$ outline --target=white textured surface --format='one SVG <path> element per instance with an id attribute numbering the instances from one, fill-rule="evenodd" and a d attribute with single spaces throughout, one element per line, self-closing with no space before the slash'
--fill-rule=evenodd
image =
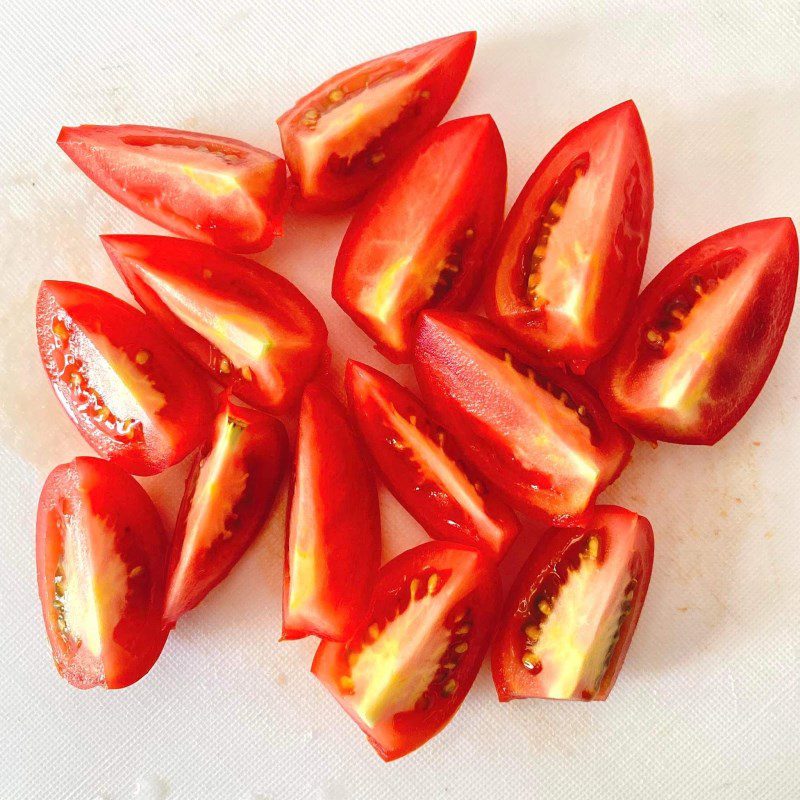
<path id="1" fill-rule="evenodd" d="M 51 3 L 12 0 L 0 16 L 0 286 L 2 389 L 0 421 L 0 496 L 6 520 L 0 541 L 0 613 L 5 652 L 0 673 L 0 798 L 204 799 L 407 798 L 793 798 L 800 796 L 800 590 L 798 455 L 800 451 L 800 318 L 794 321 L 784 350 L 760 400 L 733 434 L 713 449 L 637 446 L 634 464 L 606 496 L 648 515 L 657 533 L 657 556 L 650 596 L 618 687 L 606 704 L 517 703 L 499 706 L 486 668 L 450 728 L 416 755 L 385 766 L 308 671 L 313 641 L 278 644 L 283 510 L 226 583 L 181 622 L 152 673 L 136 687 L 117 693 L 74 691 L 55 675 L 44 636 L 34 581 L 33 528 L 38 490 L 47 469 L 87 449 L 54 402 L 34 352 L 33 301 L 38 281 L 46 277 L 88 281 L 124 293 L 96 237 L 101 232 L 155 231 L 97 191 L 54 145 L 60 124 L 137 122 L 228 134 L 277 150 L 279 142 L 273 119 L 299 95 L 340 68 L 398 48 L 473 26 L 480 32 L 473 70 L 451 116 L 491 112 L 505 139 L 510 161 L 509 201 L 546 150 L 572 125 L 629 96 L 637 101 L 649 136 L 655 168 L 656 202 L 647 276 L 701 237 L 739 222 L 775 215 L 800 216 L 800 13 L 797 3 L 587 3 L 460 0 L 289 2 L 242 0 L 218 3 L 60 1 Z M 348 353 L 386 366 L 328 297 L 332 262 L 347 218 L 295 218 L 263 260 L 297 282 L 320 306 L 331 330 L 337 371 Z M 424 538 L 405 513 L 386 500 L 386 555 Z M 170 524 L 182 476 L 181 467 L 148 483 Z"/>

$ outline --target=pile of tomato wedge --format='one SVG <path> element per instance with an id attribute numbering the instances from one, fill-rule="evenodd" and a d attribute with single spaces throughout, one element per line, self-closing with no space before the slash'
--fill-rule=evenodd
<path id="1" fill-rule="evenodd" d="M 792 312 L 798 272 L 798 241 L 789 218 L 749 222 L 711 236 L 673 258 L 640 293 L 653 211 L 653 171 L 644 127 L 633 101 L 610 108 L 568 132 L 542 159 L 505 217 L 506 157 L 501 133 L 488 114 L 440 122 L 460 91 L 477 39 L 471 31 L 430 42 L 347 69 L 321 84 L 278 119 L 284 157 L 220 136 L 132 125 L 64 127 L 57 142 L 86 175 L 120 203 L 177 236 L 113 235 L 100 237 L 111 262 L 141 309 L 97 288 L 69 281 L 42 282 L 35 313 L 41 359 L 58 401 L 96 454 L 55 467 L 42 489 L 37 522 L 38 587 L 57 670 L 75 687 L 124 688 L 149 672 L 175 623 L 222 581 L 263 529 L 288 471 L 282 638 L 320 637 L 312 670 L 386 761 L 408 754 L 441 730 L 464 700 L 488 651 L 499 698 L 605 699 L 615 683 L 642 609 L 653 565 L 653 532 L 647 518 L 595 500 L 627 465 L 636 438 L 709 446 L 729 432 L 757 397 L 778 355 Z M 316 212 L 356 208 L 332 270 L 332 296 L 389 361 L 412 364 L 419 394 L 371 366 L 350 360 L 342 376 L 330 374 L 327 325 L 313 304 L 287 279 L 243 255 L 268 247 L 293 208 Z M 433 539 L 382 564 L 377 477 Z M 173 535 L 134 476 L 157 474 L 194 453 Z M 504 601 L 498 566 L 517 537 L 526 539 L 527 558 Z M 297 441 L 291 442 L 284 423 L 298 415 Z"/>

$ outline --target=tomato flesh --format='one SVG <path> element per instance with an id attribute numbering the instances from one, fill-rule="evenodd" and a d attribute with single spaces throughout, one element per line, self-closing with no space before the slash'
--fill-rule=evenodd
<path id="1" fill-rule="evenodd" d="M 466 464 L 460 449 L 449 432 L 434 422 L 420 402 L 412 393 L 384 374 L 361 363 L 348 361 L 345 380 L 350 407 L 360 432 L 390 490 L 432 537 L 478 547 L 497 560 L 501 559 L 519 531 L 519 524 L 514 514 L 493 488 L 477 478 L 475 471 Z"/>
<path id="2" fill-rule="evenodd" d="M 798 273 L 798 239 L 792 220 L 784 218 L 750 223 L 726 230 L 698 243 L 673 260 L 648 285 L 637 302 L 631 322 L 609 357 L 599 364 L 592 377 L 614 419 L 641 438 L 691 444 L 713 444 L 730 431 L 749 408 L 761 390 L 780 351 L 793 309 Z"/>
<path id="3" fill-rule="evenodd" d="M 300 100 L 277 120 L 286 161 L 299 191 L 299 204 L 307 209 L 325 211 L 348 206 L 360 199 L 410 145 L 439 122 L 455 100 L 471 63 L 476 37 L 473 31 L 436 40 L 366 62 L 333 76 Z"/>
<path id="4" fill-rule="evenodd" d="M 176 234 L 209 243 L 236 252 L 256 252 L 266 249 L 280 231 L 285 204 L 286 162 L 272 154 L 233 139 L 184 131 L 135 125 L 109 126 L 84 125 L 73 128 L 63 128 L 57 142 L 85 174 L 112 197 L 136 213 Z"/>
<path id="5" fill-rule="evenodd" d="M 598 493 L 616 478 L 629 459 L 632 446 L 631 437 L 613 423 L 589 386 L 579 379 L 550 366 L 531 362 L 507 337 L 485 320 L 470 315 L 441 311 L 426 311 L 419 317 L 414 355 L 414 368 L 423 397 L 432 413 L 439 419 L 444 419 L 474 466 L 503 493 L 512 505 L 535 517 L 554 520 L 581 515 Z"/>
<path id="6" fill-rule="evenodd" d="M 333 298 L 376 343 L 381 352 L 395 362 L 410 360 L 413 321 L 422 307 L 462 308 L 471 300 L 480 283 L 484 260 L 502 222 L 506 183 L 506 160 L 502 140 L 492 117 L 484 115 L 447 122 L 427 134 L 374 191 L 357 212 L 346 233 L 337 258 L 333 282 Z"/>
<path id="7" fill-rule="evenodd" d="M 487 282 L 486 307 L 488 316 L 535 356 L 553 358 L 582 372 L 586 366 L 608 352 L 624 326 L 639 289 L 648 246 L 653 203 L 652 165 L 645 132 L 635 105 L 630 100 L 605 111 L 570 131 L 548 154 L 529 179 L 512 208 L 500 234 L 490 267 L 492 278 Z"/>
<path id="8" fill-rule="evenodd" d="M 381 569 L 367 616 L 347 643 L 323 642 L 318 650 L 311 670 L 359 725 L 380 756 L 387 761 L 403 756 L 424 744 L 450 721 L 469 690 L 478 671 L 492 635 L 500 597 L 500 580 L 492 561 L 475 549 L 432 541 L 402 553 Z"/>
<path id="9" fill-rule="evenodd" d="M 224 252 L 209 245 L 170 237 L 130 235 L 102 236 L 104 245 L 115 266 L 138 301 L 190 356 L 238 397 L 259 408 L 279 413 L 297 405 L 304 386 L 316 373 L 326 353 L 327 331 L 324 321 L 312 303 L 287 279 L 251 260 Z"/>
<path id="10" fill-rule="evenodd" d="M 184 613 L 193 608 L 226 577 L 262 529 L 268 517 L 287 466 L 289 447 L 285 429 L 281 422 L 263 412 L 235 405 L 223 394 L 215 423 L 213 435 L 198 456 L 187 479 L 185 492 L 171 546 L 169 577 L 164 616 L 166 622 L 173 623 Z"/>
<path id="11" fill-rule="evenodd" d="M 346 640 L 361 621 L 367 607 L 380 563 L 380 518 L 376 485 L 342 407 L 328 389 L 315 383 L 306 388 L 301 405 L 294 481 L 287 523 L 283 605 L 283 639 L 295 639 L 311 634 L 334 640 Z"/>
<path id="12" fill-rule="evenodd" d="M 155 474 L 180 461 L 201 442 L 213 411 L 213 403 L 204 379 L 145 315 L 107 292 L 78 283 L 46 281 L 41 284 L 37 305 L 37 336 L 41 359 L 56 396 L 86 441 L 100 454 L 135 474 L 145 475 Z"/>
<path id="13" fill-rule="evenodd" d="M 115 464 L 95 458 L 81 457 L 55 468 L 47 478 L 40 497 L 37 518 L 36 551 L 38 587 L 47 633 L 58 672 L 77 689 L 98 686 L 114 689 L 130 685 L 146 674 L 159 656 L 166 637 L 161 618 L 164 590 L 166 539 L 159 517 L 150 499 L 137 482 Z"/>
<path id="14" fill-rule="evenodd" d="M 500 701 L 524 698 L 605 700 L 613 687 L 630 644 L 646 595 L 652 569 L 654 547 L 652 527 L 645 518 L 617 506 L 597 506 L 579 527 L 556 528 L 547 532 L 522 568 L 506 600 L 492 654 L 492 672 Z"/>

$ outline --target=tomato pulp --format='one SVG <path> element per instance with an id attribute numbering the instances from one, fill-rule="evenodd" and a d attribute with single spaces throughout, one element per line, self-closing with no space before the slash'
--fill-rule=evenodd
<path id="1" fill-rule="evenodd" d="M 287 279 L 247 258 L 229 254 L 206 244 L 169 237 L 129 235 L 101 236 L 106 251 L 137 300 L 183 350 L 237 396 L 254 406 L 280 414 L 297 404 L 305 384 L 315 375 L 326 355 L 327 330 L 321 315 L 309 300 Z"/>
<path id="2" fill-rule="evenodd" d="M 354 216 L 340 247 L 333 278 L 333 298 L 376 343 L 379 350 L 393 362 L 409 361 L 412 342 L 412 326 L 418 312 L 426 307 L 463 309 L 471 300 L 482 281 L 485 258 L 502 222 L 506 185 L 506 159 L 502 140 L 492 117 L 485 115 L 450 121 L 430 131 L 367 198 Z"/>
<path id="3" fill-rule="evenodd" d="M 612 352 L 591 374 L 610 413 L 619 423 L 641 438 L 688 444 L 714 444 L 732 429 L 757 398 L 777 358 L 793 309 L 798 273 L 798 239 L 792 220 L 783 217 L 740 225 L 707 238 L 678 256 L 657 275 L 638 298 L 631 321 Z"/>
<path id="4" fill-rule="evenodd" d="M 653 203 L 652 165 L 644 128 L 635 105 L 630 100 L 605 111 L 570 131 L 547 155 L 525 185 L 504 224 L 493 255 L 485 299 L 487 315 L 535 356 L 569 364 L 578 373 L 609 350 L 626 322 L 639 289 L 648 246 Z"/>
<path id="5" fill-rule="evenodd" d="M 367 735 L 379 755 L 387 761 L 399 758 L 424 744 L 450 721 L 472 685 L 492 636 L 500 597 L 500 582 L 494 563 L 474 549 L 440 542 L 429 542 L 402 553 L 381 569 L 369 609 L 361 625 L 347 642 L 321 642 L 311 670 Z"/>
<path id="6" fill-rule="evenodd" d="M 155 474 L 180 461 L 204 439 L 213 411 L 213 401 L 203 377 L 172 345 L 157 326 L 141 312 L 106 291 L 78 283 L 46 281 L 41 284 L 37 302 L 37 338 L 41 359 L 56 396 L 86 441 L 100 454 L 135 474 L 146 475 Z"/>
<path id="7" fill-rule="evenodd" d="M 212 435 L 198 455 L 188 476 L 184 495 L 171 545 L 170 568 L 164 615 L 165 621 L 172 624 L 184 613 L 197 605 L 232 569 L 262 529 L 268 517 L 287 466 L 289 446 L 285 429 L 281 422 L 265 413 L 233 404 L 227 395 L 222 395 Z"/>
<path id="8" fill-rule="evenodd" d="M 285 161 L 272 154 L 233 139 L 178 130 L 134 125 L 108 126 L 85 125 L 74 128 L 62 128 L 57 143 L 90 179 L 115 199 L 136 213 L 176 234 L 216 245 L 235 252 L 256 252 L 265 249 L 280 232 L 285 203 L 286 171 Z"/>
<path id="9" fill-rule="evenodd" d="M 437 418 L 445 420 L 473 465 L 504 494 L 511 505 L 535 517 L 553 520 L 578 517 L 589 507 L 598 493 L 616 478 L 629 459 L 633 439 L 613 422 L 587 383 L 556 368 L 533 362 L 508 338 L 487 321 L 470 315 L 441 311 L 425 311 L 418 320 L 414 354 L 414 368 L 424 400 Z"/>
<path id="10" fill-rule="evenodd" d="M 36 540 L 38 587 L 46 629 L 58 672 L 76 688 L 104 687 L 114 689 L 130 685 L 147 673 L 160 654 L 167 634 L 162 624 L 167 540 L 158 513 L 144 490 L 131 476 L 110 462 L 95 458 L 79 457 L 54 469 L 46 480 L 39 500 Z"/>
<path id="11" fill-rule="evenodd" d="M 631 641 L 646 595 L 652 570 L 654 546 L 652 529 L 645 517 L 615 506 L 596 506 L 579 527 L 555 528 L 544 535 L 517 577 L 506 600 L 492 654 L 492 672 L 500 701 L 531 697 L 556 699 L 605 700 L 613 687 Z"/>
<path id="12" fill-rule="evenodd" d="M 475 47 L 476 33 L 467 32 L 436 40 L 366 62 L 333 76 L 301 99 L 277 120 L 286 160 L 299 192 L 299 205 L 312 210 L 326 211 L 351 205 L 381 178 L 403 152 L 427 131 L 437 125 L 454 101 L 466 76 Z"/>

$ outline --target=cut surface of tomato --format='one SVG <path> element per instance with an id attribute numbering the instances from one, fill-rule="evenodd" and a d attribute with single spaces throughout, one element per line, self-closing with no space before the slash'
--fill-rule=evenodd
<path id="1" fill-rule="evenodd" d="M 162 616 L 167 541 L 157 511 L 143 489 L 131 476 L 110 462 L 95 458 L 79 457 L 54 469 L 46 480 L 39 500 L 36 541 L 38 587 L 46 629 L 57 670 L 69 683 L 78 688 L 101 686 L 112 689 L 128 686 L 146 674 L 158 658 L 166 637 Z"/>
<path id="2" fill-rule="evenodd" d="M 136 213 L 176 234 L 216 245 L 235 252 L 257 252 L 265 249 L 280 232 L 285 203 L 286 167 L 282 158 L 233 139 L 178 130 L 134 125 L 108 126 L 85 125 L 61 130 L 57 143 L 90 179 L 115 199 Z"/>
<path id="3" fill-rule="evenodd" d="M 299 190 L 299 203 L 308 209 L 324 211 L 348 206 L 360 199 L 410 145 L 441 120 L 457 96 L 470 65 L 475 46 L 476 33 L 468 32 L 436 40 L 366 62 L 333 76 L 300 100 L 277 120 L 286 161 Z"/>
<path id="4" fill-rule="evenodd" d="M 310 301 L 287 279 L 251 260 L 222 251 L 210 245 L 169 237 L 129 235 L 101 236 L 106 251 L 137 300 L 188 354 L 238 397 L 259 408 L 280 413 L 298 404 L 304 385 L 315 375 L 326 353 L 327 330 L 322 317 Z"/>
<path id="5" fill-rule="evenodd" d="M 333 298 L 376 343 L 380 351 L 394 362 L 409 361 L 414 318 L 425 307 L 462 309 L 471 300 L 482 279 L 484 260 L 502 221 L 506 184 L 506 159 L 502 140 L 492 117 L 485 115 L 450 121 L 430 131 L 367 198 L 351 222 L 340 247 L 333 278 Z"/>
<path id="6" fill-rule="evenodd" d="M 485 298 L 487 314 L 533 355 L 559 360 L 581 373 L 588 364 L 608 352 L 624 326 L 639 289 L 648 246 L 653 203 L 652 165 L 644 128 L 635 105 L 630 100 L 605 111 L 570 131 L 548 154 L 525 185 L 502 228 L 493 256 Z"/>
<path id="7" fill-rule="evenodd" d="M 164 616 L 166 623 L 173 623 L 184 613 L 194 607 L 225 578 L 262 529 L 268 517 L 287 467 L 289 447 L 285 428 L 280 421 L 262 412 L 233 404 L 227 396 L 223 395 L 215 422 L 213 435 L 198 455 L 189 475 L 171 546 L 170 566 Z"/>
<path id="8" fill-rule="evenodd" d="M 418 320 L 414 357 L 414 368 L 424 400 L 437 419 L 444 419 L 474 466 L 503 493 L 510 504 L 535 517 L 556 520 L 581 515 L 598 493 L 616 478 L 629 459 L 633 439 L 613 423 L 592 389 L 583 381 L 556 368 L 530 361 L 515 344 L 487 321 L 471 315 L 440 311 L 425 311 Z"/>
<path id="9" fill-rule="evenodd" d="M 295 639 L 311 634 L 335 640 L 345 640 L 360 622 L 367 608 L 380 563 L 381 543 L 378 498 L 375 481 L 342 406 L 329 390 L 320 384 L 312 383 L 305 390 L 301 404 L 294 479 L 287 524 L 283 603 L 283 639 Z"/>
<path id="10" fill-rule="evenodd" d="M 322 642 L 316 654 L 311 670 L 358 724 L 380 756 L 389 762 L 420 747 L 448 723 L 467 694 L 480 667 L 494 629 L 500 597 L 499 575 L 492 561 L 473 548 L 440 542 L 429 542 L 402 553 L 381 569 L 368 613 L 360 627 L 346 643 Z"/>
<path id="11" fill-rule="evenodd" d="M 419 400 L 409 391 L 388 376 L 362 363 L 348 361 L 345 380 L 351 411 L 358 427 L 387 485 L 395 496 L 433 538 L 474 546 L 485 551 L 493 558 L 500 560 L 519 531 L 519 524 L 513 512 L 498 495 L 465 461 L 461 450 L 450 433 L 433 421 Z"/>
<path id="12" fill-rule="evenodd" d="M 714 444 L 733 428 L 757 398 L 778 356 L 794 305 L 798 271 L 798 239 L 791 219 L 777 218 L 737 226 L 701 241 L 670 262 L 643 291 L 636 304 L 630 323 L 609 356 L 590 375 L 614 419 L 640 438 L 690 444 Z"/>
<path id="13" fill-rule="evenodd" d="M 645 599 L 651 575 L 654 548 L 652 528 L 646 518 L 617 506 L 596 506 L 580 527 L 555 528 L 547 532 L 522 568 L 506 600 L 492 652 L 492 672 L 500 701 L 529 697 L 584 700 L 605 700 L 613 687 L 630 644 Z"/>
<path id="14" fill-rule="evenodd" d="M 213 412 L 213 400 L 203 376 L 175 349 L 159 328 L 137 309 L 105 291 L 79 283 L 46 281 L 41 284 L 37 302 L 37 336 L 41 360 L 56 395 L 78 430 L 95 451 L 136 475 L 153 475 L 180 461 L 202 441 Z"/>

